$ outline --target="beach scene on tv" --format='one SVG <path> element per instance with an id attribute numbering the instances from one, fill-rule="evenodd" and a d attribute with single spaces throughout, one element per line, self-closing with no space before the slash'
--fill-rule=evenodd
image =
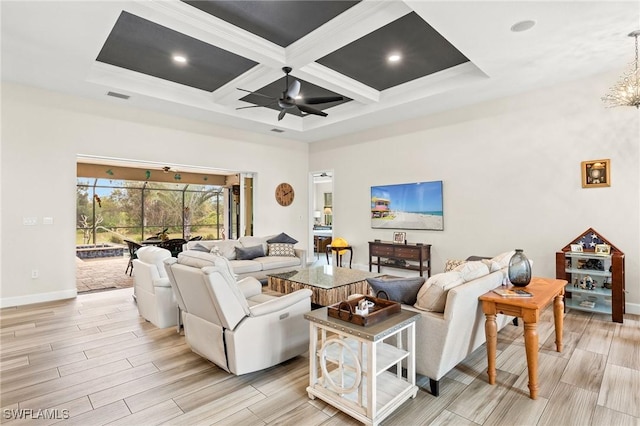
<path id="1" fill-rule="evenodd" d="M 371 227 L 376 228 L 430 230 L 444 230 L 443 215 L 443 200 L 442 181 L 434 181 L 371 187 Z"/>

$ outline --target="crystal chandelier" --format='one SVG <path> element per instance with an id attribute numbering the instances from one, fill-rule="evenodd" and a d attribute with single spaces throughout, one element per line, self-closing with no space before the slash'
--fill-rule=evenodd
<path id="1" fill-rule="evenodd" d="M 632 65 L 632 69 L 628 72 L 624 73 L 620 81 L 610 89 L 608 94 L 601 98 L 609 107 L 624 106 L 634 106 L 640 109 L 640 75 L 638 53 L 638 38 L 640 35 L 640 30 L 636 30 L 627 35 L 635 38 L 635 60 Z"/>

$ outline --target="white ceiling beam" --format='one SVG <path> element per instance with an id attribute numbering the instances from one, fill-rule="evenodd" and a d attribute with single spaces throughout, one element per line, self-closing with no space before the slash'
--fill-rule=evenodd
<path id="1" fill-rule="evenodd" d="M 295 69 L 300 68 L 315 61 L 356 40 L 398 19 L 412 11 L 405 3 L 397 0 L 383 2 L 378 0 L 365 0 L 352 7 L 307 35 L 293 43 L 286 48 L 286 57 L 287 65 Z"/>
<path id="2" fill-rule="evenodd" d="M 322 65 L 313 62 L 295 71 L 296 76 L 307 81 L 348 97 L 359 102 L 367 104 L 380 101 L 380 92 L 373 88 Z"/>

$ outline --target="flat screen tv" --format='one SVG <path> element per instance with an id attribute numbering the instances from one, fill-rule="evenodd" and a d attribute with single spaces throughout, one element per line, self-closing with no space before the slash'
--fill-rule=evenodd
<path id="1" fill-rule="evenodd" d="M 431 230 L 444 230 L 443 211 L 443 181 L 432 181 L 391 185 L 377 186 L 371 186 L 371 228 Z"/>

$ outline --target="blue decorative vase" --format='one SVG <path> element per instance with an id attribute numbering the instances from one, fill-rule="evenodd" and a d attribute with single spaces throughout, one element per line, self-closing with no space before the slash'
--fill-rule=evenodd
<path id="1" fill-rule="evenodd" d="M 508 265 L 508 277 L 510 282 L 517 287 L 525 287 L 530 283 L 531 277 L 531 264 L 524 254 L 522 249 L 516 249 L 514 254 L 511 258 Z"/>

